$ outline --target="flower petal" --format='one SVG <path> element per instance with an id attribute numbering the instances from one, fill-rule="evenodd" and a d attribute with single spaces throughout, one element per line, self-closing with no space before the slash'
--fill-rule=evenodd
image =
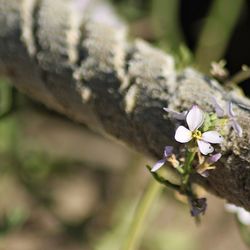
<path id="1" fill-rule="evenodd" d="M 212 104 L 214 108 L 216 113 L 219 118 L 224 116 L 224 111 L 222 107 L 220 106 L 215 98 L 216 97 L 211 97 Z"/>
<path id="2" fill-rule="evenodd" d="M 191 131 L 193 131 L 199 128 L 202 124 L 204 120 L 204 116 L 203 112 L 197 105 L 193 105 L 191 109 L 188 113 L 186 119 L 188 126 Z"/>
<path id="3" fill-rule="evenodd" d="M 206 170 L 200 173 L 199 174 L 203 177 L 207 178 L 209 176 L 209 172 L 210 171 Z"/>
<path id="4" fill-rule="evenodd" d="M 222 154 L 221 153 L 217 153 L 213 155 L 208 158 L 207 161 L 208 164 L 212 164 L 216 162 L 221 158 Z"/>
<path id="5" fill-rule="evenodd" d="M 206 155 L 213 152 L 214 150 L 214 148 L 207 142 L 201 140 L 197 140 L 198 145 L 200 152 L 204 155 Z"/>
<path id="6" fill-rule="evenodd" d="M 232 107 L 232 102 L 231 101 L 227 103 L 227 112 L 228 116 L 232 118 L 233 117 L 235 117 L 235 114 Z"/>
<path id="7" fill-rule="evenodd" d="M 237 119 L 232 119 L 231 118 L 230 123 L 231 126 L 238 135 L 240 137 L 242 137 L 243 136 L 243 132 L 241 127 L 237 121 L 235 120 Z"/>
<path id="8" fill-rule="evenodd" d="M 170 156 L 172 154 L 173 150 L 173 146 L 166 146 L 164 149 L 164 158 L 166 158 Z"/>
<path id="9" fill-rule="evenodd" d="M 242 224 L 246 225 L 250 225 L 250 212 L 246 211 L 245 209 L 240 207 L 237 214 L 238 215 L 238 219 Z"/>
<path id="10" fill-rule="evenodd" d="M 161 168 L 165 163 L 166 161 L 166 159 L 162 159 L 157 162 L 156 163 L 153 167 L 152 166 L 151 172 L 154 172 Z"/>
<path id="11" fill-rule="evenodd" d="M 225 205 L 225 210 L 231 213 L 237 213 L 238 212 L 240 207 L 237 206 L 233 204 L 228 203 L 226 204 Z"/>
<path id="12" fill-rule="evenodd" d="M 202 140 L 206 141 L 206 142 L 218 144 L 216 143 L 222 143 L 224 139 L 223 138 L 217 131 L 208 131 L 202 134 Z"/>
<path id="13" fill-rule="evenodd" d="M 185 143 L 190 141 L 192 138 L 192 132 L 183 126 L 179 126 L 176 131 L 175 134 L 175 140 L 181 143 Z"/>
<path id="14" fill-rule="evenodd" d="M 164 111 L 168 112 L 170 116 L 171 116 L 175 119 L 180 120 L 184 120 L 186 119 L 187 111 L 179 112 L 172 110 L 168 108 L 164 108 L 163 107 Z"/>

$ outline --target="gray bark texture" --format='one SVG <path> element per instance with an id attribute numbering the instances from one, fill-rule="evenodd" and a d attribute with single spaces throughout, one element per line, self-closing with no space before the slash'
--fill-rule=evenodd
<path id="1" fill-rule="evenodd" d="M 226 136 L 225 141 L 218 150 L 222 152 L 223 156 L 216 168 L 207 179 L 199 176 L 194 176 L 194 180 L 215 194 L 245 208 L 250 211 L 250 152 L 249 148 L 250 136 L 250 103 L 248 99 L 234 93 L 225 91 L 216 81 L 207 77 L 192 69 L 187 69 L 180 72 L 176 71 L 172 57 L 140 40 L 136 40 L 129 43 L 126 37 L 126 27 L 116 16 L 110 7 L 102 2 L 82 0 L 69 1 L 57 0 L 0 0 L 0 74 L 9 76 L 18 89 L 52 109 L 61 113 L 78 122 L 87 124 L 90 128 L 119 140 L 150 157 L 157 159 L 161 158 L 164 145 L 174 145 L 180 147 L 174 140 L 174 134 L 177 123 L 162 110 L 163 106 L 179 111 L 189 109 L 195 102 L 207 111 L 212 111 L 211 96 L 215 96 L 222 107 L 229 100 L 233 100 L 235 112 L 238 116 L 238 120 L 243 129 L 243 137 L 239 138 L 230 130 Z"/>

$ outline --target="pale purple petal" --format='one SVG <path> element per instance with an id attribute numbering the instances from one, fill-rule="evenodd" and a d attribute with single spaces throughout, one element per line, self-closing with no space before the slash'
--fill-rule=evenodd
<path id="1" fill-rule="evenodd" d="M 193 105 L 191 109 L 188 113 L 186 119 L 188 126 L 191 131 L 193 131 L 199 128 L 202 124 L 204 120 L 204 116 L 203 112 L 197 105 Z"/>
<path id="2" fill-rule="evenodd" d="M 216 143 L 222 143 L 224 139 L 223 138 L 217 131 L 208 131 L 202 134 L 202 140 L 206 141 L 206 142 L 218 144 Z"/>
<path id="3" fill-rule="evenodd" d="M 207 142 L 201 140 L 197 140 L 198 145 L 200 152 L 204 155 L 206 155 L 213 152 L 214 150 L 214 148 Z"/>
<path id="4" fill-rule="evenodd" d="M 191 215 L 195 217 L 205 213 L 207 206 L 206 198 L 195 198 L 197 199 L 193 199 L 190 201 L 191 209 Z"/>
<path id="5" fill-rule="evenodd" d="M 224 111 L 222 107 L 218 104 L 217 100 L 213 97 L 211 97 L 212 104 L 218 117 L 223 117 L 224 115 Z"/>
<path id="6" fill-rule="evenodd" d="M 210 171 L 206 170 L 200 173 L 199 174 L 203 177 L 207 178 L 209 176 L 209 172 Z"/>
<path id="7" fill-rule="evenodd" d="M 188 113 L 187 111 L 179 112 L 172 110 L 168 108 L 163 108 L 164 110 L 165 111 L 169 113 L 174 119 L 181 120 L 185 120 L 186 118 L 187 113 Z"/>
<path id="8" fill-rule="evenodd" d="M 173 150 L 173 146 L 166 146 L 164 149 L 164 153 L 163 157 L 166 158 L 170 156 L 172 154 Z"/>
<path id="9" fill-rule="evenodd" d="M 237 121 L 235 120 L 237 119 L 231 119 L 230 122 L 230 124 L 235 131 L 238 135 L 240 137 L 244 136 L 243 135 L 243 131 L 241 127 Z"/>
<path id="10" fill-rule="evenodd" d="M 166 159 L 162 159 L 160 160 L 152 167 L 151 172 L 154 172 L 161 168 L 165 163 L 166 161 Z"/>
<path id="11" fill-rule="evenodd" d="M 227 103 L 227 112 L 228 116 L 232 118 L 233 117 L 235 117 L 235 114 L 232 107 L 232 102 L 231 101 Z"/>
<path id="12" fill-rule="evenodd" d="M 222 154 L 221 153 L 217 153 L 211 156 L 207 159 L 207 163 L 212 164 L 216 162 L 221 158 Z"/>
<path id="13" fill-rule="evenodd" d="M 175 134 L 175 140 L 181 143 L 185 143 L 190 141 L 192 138 L 192 132 L 183 126 L 179 126 L 176 131 Z"/>

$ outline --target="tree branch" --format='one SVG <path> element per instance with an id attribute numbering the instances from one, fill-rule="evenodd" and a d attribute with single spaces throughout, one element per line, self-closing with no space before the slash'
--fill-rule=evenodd
<path id="1" fill-rule="evenodd" d="M 0 72 L 11 77 L 15 86 L 20 90 L 49 107 L 79 122 L 87 124 L 91 128 L 120 140 L 149 156 L 159 158 L 165 145 L 176 144 L 173 139 L 176 124 L 164 114 L 162 107 L 168 107 L 177 110 L 186 110 L 195 102 L 207 111 L 211 110 L 210 94 L 215 96 L 223 106 L 230 98 L 234 103 L 235 112 L 239 115 L 239 121 L 244 131 L 243 138 L 236 137 L 234 133 L 229 132 L 224 143 L 221 147 L 223 157 L 217 169 L 213 171 L 208 179 L 197 176 L 195 180 L 214 193 L 238 205 L 250 210 L 250 152 L 249 148 L 250 136 L 250 104 L 249 100 L 236 94 L 225 91 L 217 82 L 206 77 L 192 69 L 187 69 L 181 72 L 176 71 L 173 58 L 154 48 L 145 42 L 138 40 L 129 44 L 126 37 L 126 28 L 107 5 L 97 1 L 77 0 L 73 1 L 65 0 L 0 0 Z M 109 14 L 102 15 L 103 11 Z"/>

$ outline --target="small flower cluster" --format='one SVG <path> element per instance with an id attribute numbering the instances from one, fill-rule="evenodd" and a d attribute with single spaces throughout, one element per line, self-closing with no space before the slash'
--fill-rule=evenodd
<path id="1" fill-rule="evenodd" d="M 215 164 L 222 156 L 220 152 L 214 153 L 215 150 L 214 145 L 223 143 L 224 139 L 223 136 L 226 124 L 233 129 L 240 136 L 242 136 L 242 130 L 237 121 L 237 118 L 232 108 L 232 104 L 230 101 L 227 105 L 226 111 L 219 105 L 215 98 L 212 98 L 212 102 L 215 112 L 208 113 L 203 111 L 198 105 L 193 105 L 189 111 L 185 111 L 181 113 L 165 108 L 164 109 L 169 115 L 178 120 L 187 123 L 177 127 L 175 134 L 175 140 L 185 146 L 183 151 L 175 155 L 173 146 L 166 146 L 163 154 L 163 158 L 156 163 L 151 169 L 151 171 L 158 181 L 163 179 L 156 173 L 163 165 L 167 164 L 175 168 L 181 179 L 181 183 L 179 187 L 179 192 L 186 195 L 191 208 L 191 215 L 195 217 L 205 213 L 207 205 L 206 198 L 198 198 L 196 194 L 194 193 L 190 179 L 190 175 L 197 173 L 204 177 L 208 177 L 210 169 L 215 169 Z"/>

